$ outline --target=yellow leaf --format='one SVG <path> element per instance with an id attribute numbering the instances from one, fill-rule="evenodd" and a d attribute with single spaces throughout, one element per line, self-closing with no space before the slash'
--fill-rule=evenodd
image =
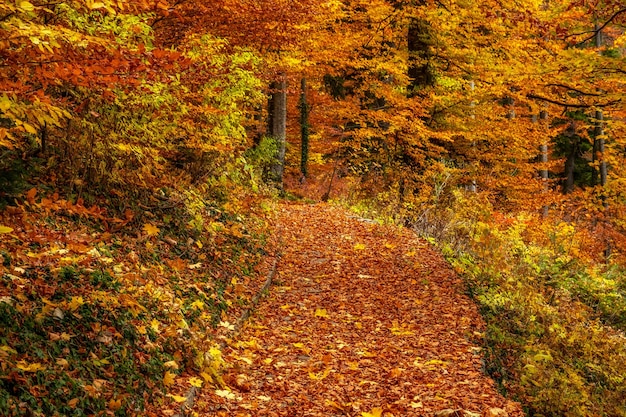
<path id="1" fill-rule="evenodd" d="M 9 227 L 1 225 L 0 226 L 0 234 L 4 234 L 13 232 L 13 229 Z"/>
<path id="2" fill-rule="evenodd" d="M 200 379 L 196 377 L 192 377 L 187 381 L 193 386 L 199 388 L 203 385 L 203 381 Z"/>
<path id="3" fill-rule="evenodd" d="M 213 378 L 207 373 L 205 372 L 203 372 L 199 375 L 208 383 L 213 383 Z"/>
<path id="4" fill-rule="evenodd" d="M 150 326 L 154 332 L 159 333 L 159 326 L 160 324 L 158 320 L 154 319 L 153 319 L 150 324 Z"/>
<path id="5" fill-rule="evenodd" d="M 163 366 L 171 369 L 178 370 L 179 368 L 178 364 L 173 360 L 166 362 L 163 365 Z"/>
<path id="6" fill-rule="evenodd" d="M 34 363 L 30 364 L 24 360 L 20 360 L 22 361 L 17 362 L 16 367 L 21 370 L 27 372 L 35 372 L 39 371 L 47 369 L 46 368 L 46 366 L 40 363 Z"/>
<path id="7" fill-rule="evenodd" d="M 220 321 L 219 326 L 220 326 L 232 331 L 233 330 L 235 330 L 235 326 L 231 324 L 227 321 Z"/>
<path id="8" fill-rule="evenodd" d="M 354 245 L 354 249 L 357 250 L 364 250 L 366 247 L 366 245 L 361 243 L 358 243 Z"/>
<path id="9" fill-rule="evenodd" d="M 33 11 L 34 9 L 34 5 L 28 1 L 21 1 L 20 4 L 19 8 L 24 11 Z"/>
<path id="10" fill-rule="evenodd" d="M 372 409 L 371 412 L 362 412 L 361 415 L 363 417 L 381 417 L 382 415 L 382 408 L 378 407 L 376 407 Z"/>
<path id="11" fill-rule="evenodd" d="M 0 351 L 2 351 L 11 354 L 17 354 L 18 352 L 14 349 L 7 345 L 1 345 L 0 347 Z"/>
<path id="12" fill-rule="evenodd" d="M 154 236 L 158 234 L 160 230 L 159 228 L 149 223 L 147 223 L 143 225 L 143 229 L 149 237 L 150 236 Z"/>
<path id="13" fill-rule="evenodd" d="M 173 373 L 169 371 L 166 371 L 164 376 L 163 379 L 163 384 L 167 386 L 170 386 L 174 384 L 176 375 Z"/>
<path id="14" fill-rule="evenodd" d="M 23 125 L 22 125 L 24 129 L 27 133 L 36 134 L 37 134 L 37 131 L 34 126 L 31 125 L 27 123 L 23 123 Z"/>
<path id="15" fill-rule="evenodd" d="M 73 398 L 67 402 L 67 405 L 72 408 L 75 408 L 79 401 L 79 399 L 77 398 Z"/>
<path id="16" fill-rule="evenodd" d="M 72 296 L 70 303 L 68 304 L 68 308 L 72 311 L 76 311 L 78 308 L 84 304 L 84 301 L 82 296 L 77 296 L 73 297 Z"/>
<path id="17" fill-rule="evenodd" d="M 324 379 L 330 374 L 331 368 L 327 368 L 322 372 L 317 373 L 309 372 L 309 375 L 310 379 L 315 380 L 322 380 Z"/>
<path id="18" fill-rule="evenodd" d="M 326 309 L 321 308 L 317 308 L 315 312 L 315 317 L 320 317 L 324 318 L 328 317 L 328 313 Z"/>
<path id="19" fill-rule="evenodd" d="M 236 398 L 235 394 L 234 394 L 229 390 L 216 390 L 215 393 L 217 396 L 231 400 Z"/>
<path id="20" fill-rule="evenodd" d="M 186 401 L 187 399 L 186 397 L 182 396 L 175 395 L 171 394 L 166 395 L 178 403 L 181 403 Z"/>

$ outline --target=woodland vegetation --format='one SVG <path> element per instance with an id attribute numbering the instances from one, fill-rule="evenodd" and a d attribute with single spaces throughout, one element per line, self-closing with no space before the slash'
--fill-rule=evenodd
<path id="1" fill-rule="evenodd" d="M 483 344 L 487 371 L 509 398 L 519 401 L 528 415 L 626 416 L 626 101 L 626 9 L 622 0 L 521 0 L 516 2 L 452 0 L 132 0 L 0 0 L 0 415 L 146 415 L 188 400 L 185 391 L 210 386 L 227 396 L 223 336 L 236 328 L 235 321 L 258 301 L 255 295 L 279 245 L 279 231 L 271 233 L 277 197 L 337 202 L 366 217 L 411 228 L 437 245 L 466 283 L 486 322 Z"/>

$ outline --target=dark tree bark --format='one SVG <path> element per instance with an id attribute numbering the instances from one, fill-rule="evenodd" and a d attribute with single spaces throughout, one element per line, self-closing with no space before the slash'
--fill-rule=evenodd
<path id="1" fill-rule="evenodd" d="M 275 142 L 277 148 L 275 157 L 275 161 L 270 170 L 272 180 L 282 189 L 283 185 L 284 168 L 286 144 L 286 121 L 287 111 L 286 107 L 287 103 L 286 97 L 287 87 L 286 78 L 285 74 L 280 74 L 280 79 L 272 83 L 270 87 L 270 93 L 268 115 L 268 122 L 269 134 Z"/>
<path id="2" fill-rule="evenodd" d="M 408 73 L 410 81 L 409 88 L 409 96 L 414 96 L 420 88 L 434 85 L 435 79 L 434 71 L 430 62 L 431 57 L 430 44 L 432 35 L 430 25 L 426 21 L 419 19 L 412 19 L 409 25 L 408 32 L 408 50 L 409 54 L 408 69 Z"/>
<path id="3" fill-rule="evenodd" d="M 307 98 L 307 84 L 306 79 L 304 76 L 301 80 L 301 91 L 299 107 L 300 111 L 301 139 L 301 159 L 300 168 L 303 180 L 308 176 L 308 165 L 309 143 L 310 134 L 309 115 L 310 107 Z"/>
<path id="4" fill-rule="evenodd" d="M 542 164 L 542 168 L 540 171 L 540 177 L 543 183 L 543 192 L 548 192 L 548 182 L 549 174 L 546 165 L 548 161 L 548 150 L 547 137 L 546 140 L 540 147 L 540 163 Z M 543 124 L 546 122 L 549 114 L 545 111 L 540 111 L 539 118 Z M 547 204 L 542 207 L 542 216 L 547 218 L 549 208 Z"/>
<path id="5" fill-rule="evenodd" d="M 574 176 L 575 172 L 575 164 L 580 152 L 580 140 L 576 133 L 576 131 L 573 121 L 568 128 L 567 134 L 570 138 L 570 146 L 565 163 L 564 168 L 565 179 L 563 185 L 563 193 L 568 194 L 574 191 L 575 180 Z"/>

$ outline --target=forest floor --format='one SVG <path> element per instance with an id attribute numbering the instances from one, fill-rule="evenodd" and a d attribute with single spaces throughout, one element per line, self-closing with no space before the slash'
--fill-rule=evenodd
<path id="1" fill-rule="evenodd" d="M 373 223 L 326 204 L 284 204 L 278 208 L 276 232 L 280 239 L 281 252 L 273 285 L 236 337 L 224 350 L 224 357 L 232 365 L 223 377 L 228 389 L 199 391 L 192 411 L 203 416 L 453 416 L 523 416 L 522 407 L 498 394 L 494 382 L 482 372 L 480 347 L 484 325 L 476 306 L 464 292 L 463 282 L 438 253 L 408 230 Z"/>

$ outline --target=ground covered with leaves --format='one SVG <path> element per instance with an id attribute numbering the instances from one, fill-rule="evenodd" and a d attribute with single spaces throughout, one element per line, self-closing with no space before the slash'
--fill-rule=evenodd
<path id="1" fill-rule="evenodd" d="M 393 226 L 382 226 L 327 205 L 282 205 L 278 212 L 276 231 L 282 241 L 274 286 L 236 338 L 229 341 L 223 353 L 228 366 L 223 377 L 224 385 L 216 390 L 202 390 L 192 409 L 199 415 L 236 416 L 428 416 L 523 416 L 519 405 L 502 397 L 491 380 L 482 372 L 481 345 L 484 326 L 477 308 L 464 293 L 464 283 L 430 246 L 408 231 Z"/>
<path id="2" fill-rule="evenodd" d="M 57 195 L 41 195 L 34 187 L 19 201 L 0 212 L 0 415 L 19 416 L 91 416 L 95 415 L 148 416 L 171 414 L 180 409 L 180 395 L 202 386 L 221 386 L 219 371 L 223 365 L 219 342 L 221 336 L 229 333 L 259 291 L 261 274 L 256 271 L 268 257 L 267 226 L 263 209 L 253 214 L 244 208 L 202 204 L 194 217 L 182 208 L 181 195 L 175 193 L 116 215 L 99 206 L 65 200 Z"/>

